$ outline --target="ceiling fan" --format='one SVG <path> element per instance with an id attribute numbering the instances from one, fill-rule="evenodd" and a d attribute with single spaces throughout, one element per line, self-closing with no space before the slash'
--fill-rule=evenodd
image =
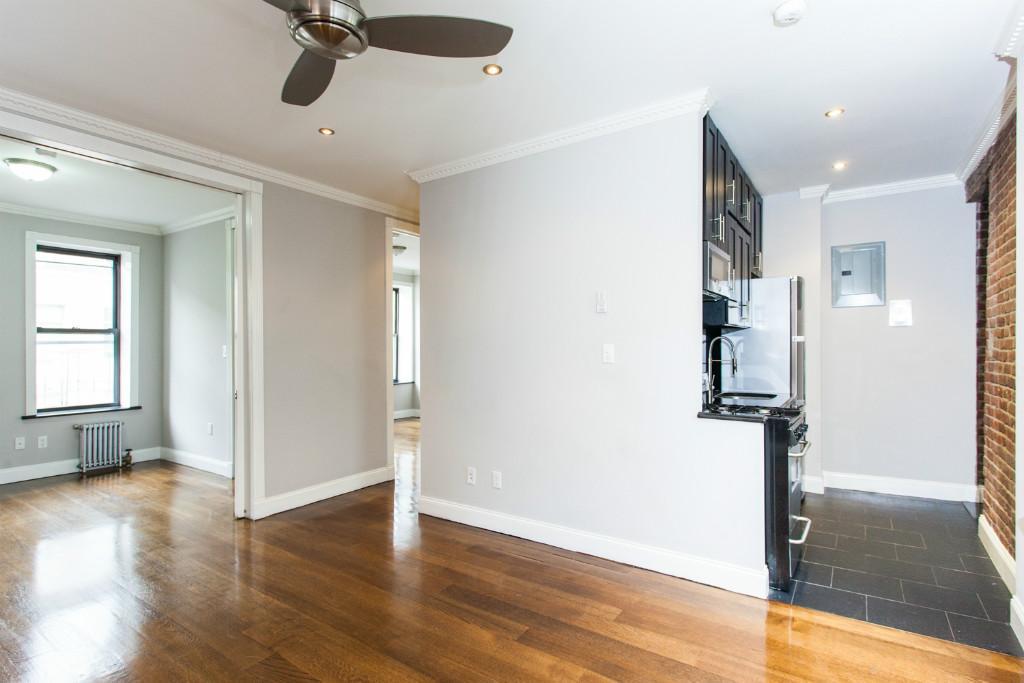
<path id="1" fill-rule="evenodd" d="M 483 57 L 499 53 L 510 41 L 514 29 L 496 23 L 466 18 L 423 15 L 406 15 L 368 18 L 357 0 L 263 0 L 287 13 L 287 22 L 292 37 L 304 50 L 287 78 L 282 93 L 282 100 L 288 104 L 308 106 L 318 99 L 328 87 L 335 71 L 336 61 L 355 58 L 371 47 L 422 55 L 445 57 Z"/>

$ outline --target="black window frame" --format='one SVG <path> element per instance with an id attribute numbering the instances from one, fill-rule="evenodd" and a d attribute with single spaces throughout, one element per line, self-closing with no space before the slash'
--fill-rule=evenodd
<path id="1" fill-rule="evenodd" d="M 41 415 L 74 411 L 92 410 L 121 407 L 121 258 L 120 254 L 38 244 L 36 248 L 37 258 L 40 252 L 69 255 L 108 260 L 112 262 L 113 274 L 113 299 L 112 328 L 106 329 L 76 328 L 56 328 L 36 327 L 36 336 L 42 334 L 109 335 L 113 337 L 114 353 L 114 365 L 113 402 L 109 403 L 43 408 L 36 405 L 36 413 Z M 38 374 L 38 358 L 35 366 L 31 371 Z"/>
<path id="2" fill-rule="evenodd" d="M 393 323 L 394 327 L 393 332 L 393 384 L 399 384 L 399 313 L 399 287 L 393 287 Z"/>

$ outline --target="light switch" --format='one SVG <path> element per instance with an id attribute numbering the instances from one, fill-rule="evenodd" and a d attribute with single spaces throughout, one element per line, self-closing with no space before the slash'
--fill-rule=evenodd
<path id="1" fill-rule="evenodd" d="M 48 436 L 39 436 L 37 439 L 37 447 L 40 449 L 44 449 L 48 448 Z"/>
<path id="2" fill-rule="evenodd" d="M 604 291 L 597 291 L 595 297 L 595 307 L 596 313 L 601 314 L 607 313 L 607 305 L 606 296 Z"/>
<path id="3" fill-rule="evenodd" d="M 603 344 L 602 360 L 604 364 L 612 364 L 616 362 L 615 355 L 615 344 Z"/>
<path id="4" fill-rule="evenodd" d="M 908 327 L 913 325 L 913 321 L 912 300 L 895 300 L 890 300 L 889 307 L 889 326 L 896 327 Z"/>
<path id="5" fill-rule="evenodd" d="M 228 358 L 228 346 L 223 344 L 222 349 L 222 357 L 224 358 Z"/>
<path id="6" fill-rule="evenodd" d="M 214 433 L 214 423 L 210 422 L 211 423 L 207 423 L 207 434 L 212 436 Z"/>

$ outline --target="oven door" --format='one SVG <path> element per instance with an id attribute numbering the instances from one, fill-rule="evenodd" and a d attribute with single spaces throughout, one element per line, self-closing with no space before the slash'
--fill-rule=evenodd
<path id="1" fill-rule="evenodd" d="M 795 574 L 805 544 L 811 529 L 812 522 L 809 518 L 801 516 L 803 497 L 802 479 L 804 470 L 804 459 L 811 446 L 805 433 L 800 440 L 790 444 L 788 456 L 789 464 L 789 498 L 788 503 L 790 524 L 789 535 L 790 563 L 791 572 Z"/>
<path id="2" fill-rule="evenodd" d="M 731 257 L 726 252 L 709 242 L 705 242 L 704 281 L 704 289 L 709 292 L 736 301 L 735 282 L 733 275 Z"/>

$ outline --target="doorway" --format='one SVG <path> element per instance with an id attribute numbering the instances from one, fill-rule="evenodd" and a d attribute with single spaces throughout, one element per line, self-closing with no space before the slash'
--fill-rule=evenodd
<path id="1" fill-rule="evenodd" d="M 420 370 L 420 237 L 416 225 L 389 220 L 387 226 L 388 242 L 386 247 L 388 264 L 389 360 L 388 394 L 390 422 L 389 446 L 395 474 L 395 504 L 402 512 L 415 513 L 419 494 L 421 385 Z"/>

